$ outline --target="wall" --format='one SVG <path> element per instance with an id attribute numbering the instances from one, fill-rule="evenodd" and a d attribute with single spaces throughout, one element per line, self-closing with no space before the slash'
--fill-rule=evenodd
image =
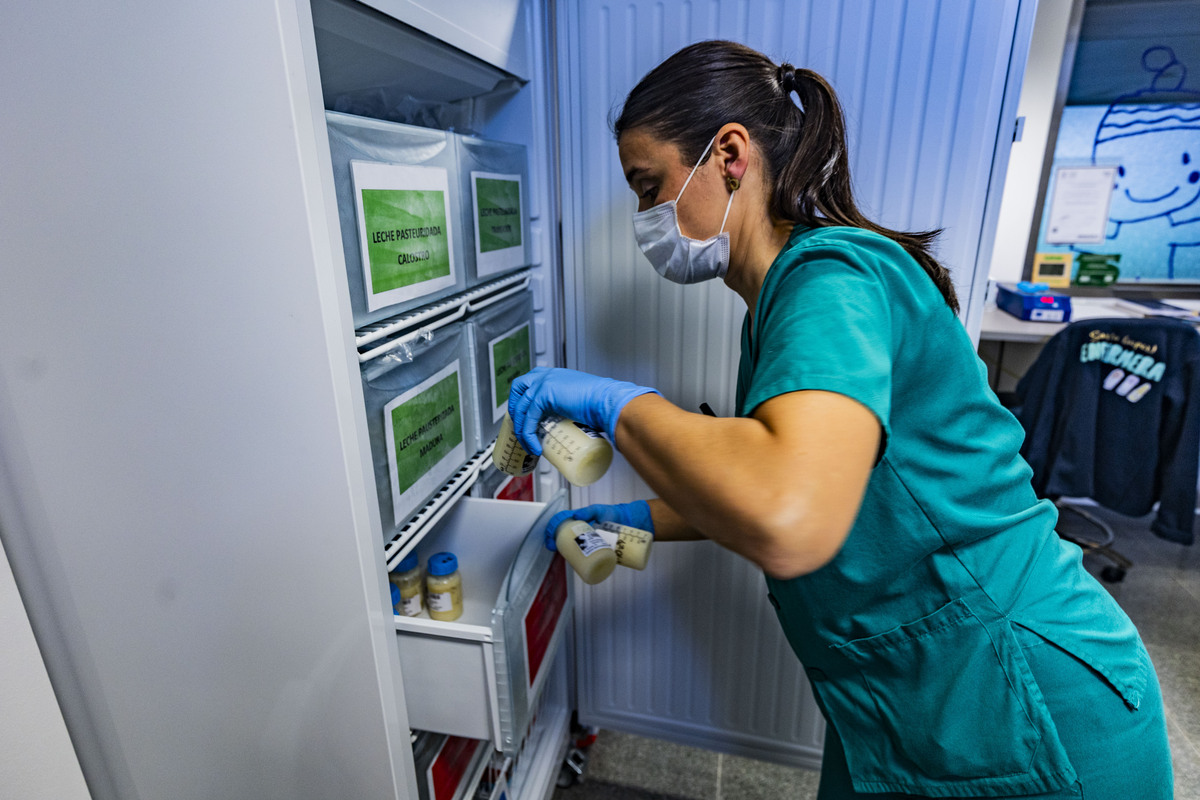
<path id="1" fill-rule="evenodd" d="M 1039 5 L 1017 114 L 1025 119 L 1020 141 L 1014 142 L 1010 156 L 996 236 L 988 277 L 994 281 L 1015 282 L 1021 279 L 1038 203 L 1038 192 L 1053 124 L 1057 123 L 1054 111 L 1070 29 L 1079 23 L 1082 0 L 1043 0 Z"/>
<path id="2" fill-rule="evenodd" d="M 1200 0 L 1088 0 L 1079 37 L 1067 102 L 1071 105 L 1106 104 L 1129 91 L 1131 75 L 1135 88 L 1145 86 L 1142 55 L 1148 47 L 1170 46 L 1176 57 L 1190 72 L 1184 85 L 1194 87 L 1200 82 Z"/>
<path id="3" fill-rule="evenodd" d="M 1026 118 L 1022 140 L 1014 144 L 1009 163 L 1000 218 L 988 276 L 995 281 L 1021 280 L 1039 207 L 1038 194 L 1048 145 L 1053 143 L 1051 125 L 1058 125 L 1053 103 L 1064 65 L 1070 63 L 1069 84 L 1064 100 L 1068 104 L 1106 104 L 1129 91 L 1130 75 L 1143 75 L 1142 55 L 1147 48 L 1164 45 L 1172 47 L 1178 60 L 1192 72 L 1185 85 L 1194 86 L 1200 82 L 1200 0 L 1086 0 L 1076 46 L 1068 51 L 1072 13 L 1084 0 L 1044 0 L 1040 2 L 1018 114 Z"/>

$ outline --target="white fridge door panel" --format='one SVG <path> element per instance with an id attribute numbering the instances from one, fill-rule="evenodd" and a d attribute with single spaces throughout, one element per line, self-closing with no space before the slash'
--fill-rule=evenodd
<path id="1" fill-rule="evenodd" d="M 908 230 L 944 229 L 937 251 L 952 272 L 966 307 L 996 187 L 992 181 L 1013 92 L 1009 66 L 1018 27 L 1019 0 L 987 2 L 824 0 L 809 2 L 641 0 L 561 2 L 556 6 L 567 360 L 571 367 L 651 385 L 686 410 L 708 401 L 720 416 L 733 414 L 738 334 L 745 309 L 739 298 L 718 282 L 681 288 L 658 278 L 635 246 L 631 218 L 636 203 L 623 178 L 607 118 L 644 74 L 680 47 L 703 38 L 730 38 L 760 49 L 776 60 L 814 69 L 832 81 L 845 107 L 854 182 L 863 211 L 886 226 Z M 605 584 L 577 593 L 579 715 L 587 722 L 810 766 L 817 765 L 824 728 L 799 667 L 779 630 L 757 570 L 729 552 L 707 544 L 657 547 L 646 573 L 619 572 Z M 573 503 L 618 502 L 649 495 L 646 487 L 620 459 L 604 480 L 574 494 Z"/>
<path id="2" fill-rule="evenodd" d="M 290 3 L 161 4 L 141 1 L 99 10 L 58 2 L 24 5 L 0 32 L 0 97 L 7 115 L 0 165 L 0 239 L 5 264 L 0 316 L 0 533 L 93 798 L 248 798 L 413 797 L 415 786 L 394 636 L 366 486 L 370 468 L 340 255 L 329 162 L 307 0 Z"/>

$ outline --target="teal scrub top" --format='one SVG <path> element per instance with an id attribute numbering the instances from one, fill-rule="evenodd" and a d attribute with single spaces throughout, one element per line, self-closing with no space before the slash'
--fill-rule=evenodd
<path id="1" fill-rule="evenodd" d="M 1082 568 L 1079 548 L 1061 541 L 1054 531 L 1058 513 L 1051 502 L 1037 499 L 1030 485 L 1031 470 L 1019 455 L 1024 430 L 993 394 L 968 335 L 921 266 L 894 240 L 857 228 L 797 226 L 764 279 L 754 317 L 743 324 L 737 398 L 738 414 L 749 417 L 761 403 L 784 393 L 807 390 L 837 392 L 862 404 L 877 417 L 884 439 L 858 515 L 843 547 L 831 562 L 813 573 L 790 580 L 767 579 L 769 594 L 789 642 L 804 665 L 820 707 L 843 744 L 856 790 L 956 797 L 1018 795 L 1054 791 L 1074 782 L 1075 775 L 1013 632 L 1014 624 L 1030 630 L 1088 663 L 1133 709 L 1140 701 L 1151 666 L 1133 624 L 1102 587 Z"/>

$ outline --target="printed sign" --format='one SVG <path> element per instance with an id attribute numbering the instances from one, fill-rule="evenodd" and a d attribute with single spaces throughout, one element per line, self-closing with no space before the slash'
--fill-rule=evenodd
<path id="1" fill-rule="evenodd" d="M 452 800 L 459 792 L 468 776 L 468 770 L 476 754 L 486 742 L 457 736 L 449 736 L 443 743 L 427 770 L 426 777 L 430 800 Z"/>
<path id="2" fill-rule="evenodd" d="M 529 474 L 521 476 L 510 476 L 499 486 L 493 494 L 494 499 L 502 500 L 523 501 L 533 502 L 535 498 L 533 475 Z"/>
<path id="3" fill-rule="evenodd" d="M 529 609 L 524 616 L 525 650 L 529 687 L 533 686 L 542 666 L 567 598 L 567 584 L 565 562 L 562 556 L 555 554 Z"/>
<path id="4" fill-rule="evenodd" d="M 417 386 L 403 393 L 385 406 L 389 471 L 396 525 L 407 520 L 407 510 L 435 489 L 467 459 L 464 439 L 459 361 L 456 360 Z"/>
<path id="5" fill-rule="evenodd" d="M 1053 198 L 1051 203 L 1046 241 L 1052 244 L 1097 243 L 1104 241 L 1109 218 L 1109 207 L 1113 192 L 1114 181 L 1117 175 L 1117 167 L 1061 167 L 1056 170 Z"/>
<path id="6" fill-rule="evenodd" d="M 521 200 L 522 184 L 520 175 L 471 171 L 475 230 L 476 273 L 481 277 L 526 265 L 522 228 L 523 217 Z"/>
<path id="7" fill-rule="evenodd" d="M 503 416 L 507 408 L 509 394 L 513 381 L 530 370 L 532 365 L 532 348 L 530 322 L 526 322 L 489 341 L 489 357 L 493 422 L 499 421 Z"/>
<path id="8" fill-rule="evenodd" d="M 426 295 L 454 285 L 456 281 L 448 176 L 445 169 L 358 161 L 352 161 L 351 166 L 365 285 L 369 311 Z"/>

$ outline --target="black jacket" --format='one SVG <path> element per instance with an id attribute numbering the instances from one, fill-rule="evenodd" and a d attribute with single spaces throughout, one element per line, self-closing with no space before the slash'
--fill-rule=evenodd
<path id="1" fill-rule="evenodd" d="M 1051 339 L 1017 386 L 1018 407 L 1014 411 L 1027 433 L 1021 452 L 1033 469 L 1033 488 L 1041 497 L 1088 497 L 1117 512 L 1135 517 L 1149 513 L 1156 501 L 1161 504 L 1151 528 L 1157 536 L 1191 545 L 1200 453 L 1200 334 L 1188 323 L 1170 319 L 1098 319 L 1074 322 Z"/>

